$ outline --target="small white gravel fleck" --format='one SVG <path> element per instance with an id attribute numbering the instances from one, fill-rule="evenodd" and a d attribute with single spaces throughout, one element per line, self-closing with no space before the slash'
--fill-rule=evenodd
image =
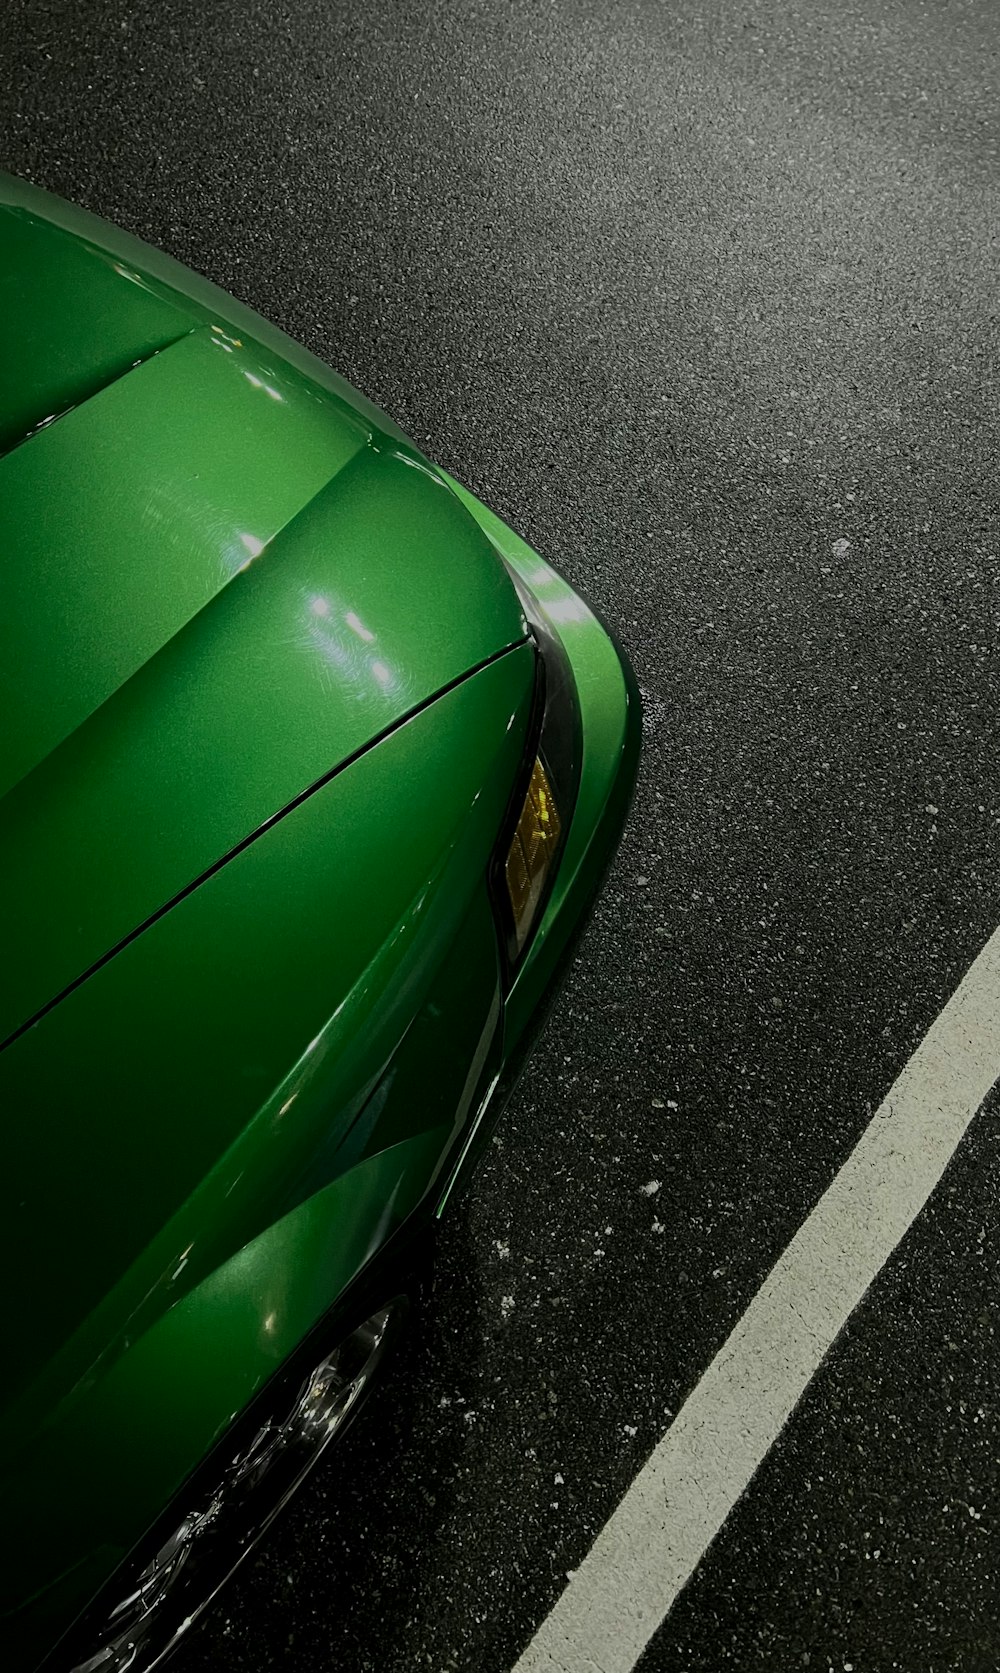
<path id="1" fill-rule="evenodd" d="M 661 1189 L 662 1181 L 654 1179 L 649 1182 L 640 1188 L 643 1194 L 649 1197 L 656 1195 Z"/>

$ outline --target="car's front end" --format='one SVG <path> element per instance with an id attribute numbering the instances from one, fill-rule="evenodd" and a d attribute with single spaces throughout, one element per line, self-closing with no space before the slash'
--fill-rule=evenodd
<path id="1" fill-rule="evenodd" d="M 636 775 L 639 701 L 628 663 L 587 605 L 543 559 L 328 371 L 238 304 L 126 236 L 13 181 L 0 193 L 0 244 L 38 338 L 73 295 L 97 327 L 126 298 L 132 337 L 99 366 L 67 330 L 22 403 L 0 404 L 0 488 L 6 547 L 7 714 L 18 719 L 0 748 L 0 847 L 5 968 L 0 981 L 0 1091 L 5 1117 L 4 1268 L 9 1275 L 3 1476 L 6 1519 L 19 1535 L 2 1569 L 4 1635 L 14 1667 L 127 1666 L 129 1624 L 220 1531 L 222 1479 L 242 1496 L 280 1454 L 340 1425 L 344 1393 L 302 1395 L 301 1367 L 353 1364 L 407 1288 L 410 1266 L 465 1181 L 520 1066 L 619 838 Z M 66 387 L 73 400 L 59 415 L 40 410 Z"/>

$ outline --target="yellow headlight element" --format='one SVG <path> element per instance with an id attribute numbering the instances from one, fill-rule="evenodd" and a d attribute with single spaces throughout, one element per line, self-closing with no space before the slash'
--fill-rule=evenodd
<path id="1" fill-rule="evenodd" d="M 561 826 L 551 786 L 540 758 L 536 758 L 530 782 L 506 863 L 506 880 L 513 913 L 517 952 L 523 947 L 536 912 L 557 849 Z"/>

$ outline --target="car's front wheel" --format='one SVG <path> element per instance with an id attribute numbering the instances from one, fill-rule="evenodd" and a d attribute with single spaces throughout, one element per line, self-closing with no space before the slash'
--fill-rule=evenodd
<path id="1" fill-rule="evenodd" d="M 343 1431 L 357 1411 L 411 1304 L 402 1292 L 387 1301 L 321 1351 L 310 1366 L 299 1361 L 277 1377 L 253 1407 L 250 1421 L 237 1426 L 230 1444 L 216 1449 L 208 1466 L 198 1471 L 158 1530 L 153 1545 L 123 1567 L 75 1633 L 57 1665 L 71 1673 L 147 1673 L 165 1657 L 252 1548 L 328 1446 Z"/>

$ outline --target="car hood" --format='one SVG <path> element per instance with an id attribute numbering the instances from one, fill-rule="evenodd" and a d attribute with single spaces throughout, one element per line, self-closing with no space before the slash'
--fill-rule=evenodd
<path id="1" fill-rule="evenodd" d="M 5 719 L 0 741 L 0 1045 L 8 1043 L 106 958 L 311 788 L 438 693 L 524 636 L 520 606 L 494 550 L 446 484 L 406 444 L 373 422 L 373 410 L 275 351 L 275 334 L 235 307 L 214 313 L 209 286 L 192 301 L 137 265 L 143 248 L 118 252 L 44 217 L 39 194 L 0 195 L 0 348 L 7 373 L 0 402 L 0 699 Z"/>

